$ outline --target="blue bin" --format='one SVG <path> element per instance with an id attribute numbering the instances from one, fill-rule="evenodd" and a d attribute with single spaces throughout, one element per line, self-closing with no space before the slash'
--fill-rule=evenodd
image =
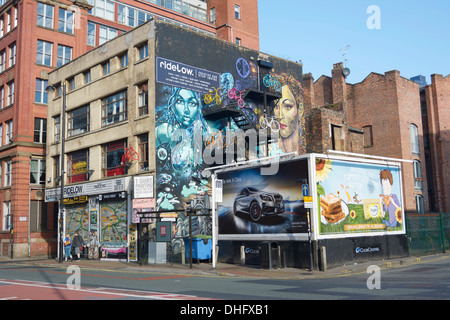
<path id="1" fill-rule="evenodd" d="M 195 259 L 200 260 L 204 260 L 211 259 L 212 255 L 212 240 L 210 239 L 201 239 L 193 238 L 192 241 L 192 258 Z M 184 240 L 185 246 L 186 258 L 189 259 L 189 253 L 190 243 L 189 238 L 185 238 Z"/>

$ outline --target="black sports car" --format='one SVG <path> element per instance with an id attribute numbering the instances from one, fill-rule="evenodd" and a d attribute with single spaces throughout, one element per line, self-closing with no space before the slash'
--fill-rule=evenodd
<path id="1" fill-rule="evenodd" d="M 275 193 L 263 191 L 257 189 L 252 187 L 245 187 L 239 191 L 234 201 L 233 208 L 234 214 L 241 213 L 249 214 L 253 221 L 258 221 L 262 216 L 280 214 L 285 211 L 284 205 L 283 198 L 279 193 Z"/>

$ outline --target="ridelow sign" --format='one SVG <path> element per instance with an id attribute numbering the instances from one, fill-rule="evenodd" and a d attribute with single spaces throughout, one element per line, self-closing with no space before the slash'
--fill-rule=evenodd
<path id="1" fill-rule="evenodd" d="M 207 94 L 212 87 L 219 88 L 220 86 L 220 74 L 215 72 L 210 71 L 191 66 L 178 62 L 159 57 L 156 57 L 156 81 L 165 84 L 198 92 Z"/>

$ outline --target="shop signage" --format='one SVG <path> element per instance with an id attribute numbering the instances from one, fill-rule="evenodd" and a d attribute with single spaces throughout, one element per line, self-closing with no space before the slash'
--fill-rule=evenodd
<path id="1" fill-rule="evenodd" d="M 82 184 L 73 186 L 69 186 L 65 187 L 63 193 L 65 198 L 69 198 L 83 196 L 95 195 L 125 191 L 125 178 L 117 178 L 119 179 L 106 180 L 95 182 Z M 60 188 L 56 188 L 52 189 L 45 189 L 45 202 L 55 202 L 59 200 L 60 196 Z"/>
<path id="2" fill-rule="evenodd" d="M 154 197 L 153 190 L 153 176 L 137 176 L 135 177 L 134 178 L 134 197 L 135 199 L 148 198 L 152 198 Z"/>
<path id="3" fill-rule="evenodd" d="M 156 80 L 157 82 L 202 93 L 208 93 L 212 87 L 216 88 L 220 88 L 220 74 L 215 72 L 210 71 L 187 65 L 182 63 L 159 57 L 156 57 Z"/>
<path id="4" fill-rule="evenodd" d="M 133 209 L 141 209 L 154 208 L 155 206 L 155 202 L 154 198 L 151 198 L 147 199 L 133 199 Z"/>
<path id="5" fill-rule="evenodd" d="M 86 196 L 76 196 L 78 197 L 67 198 L 63 200 L 63 203 L 67 205 L 75 204 L 84 203 L 88 201 L 88 197 Z"/>
<path id="6" fill-rule="evenodd" d="M 375 248 L 369 247 L 365 248 L 361 247 L 357 247 L 355 250 L 356 254 L 363 253 L 380 252 L 381 251 L 380 247 L 373 247 Z"/>

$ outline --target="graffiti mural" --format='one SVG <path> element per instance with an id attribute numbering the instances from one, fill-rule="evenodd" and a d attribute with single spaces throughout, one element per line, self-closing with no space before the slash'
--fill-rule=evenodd
<path id="1" fill-rule="evenodd" d="M 244 158 L 234 157 L 232 161 L 239 161 L 249 159 L 253 156 L 270 156 L 297 151 L 298 155 L 306 153 L 305 130 L 301 65 L 285 60 L 272 57 L 267 57 L 274 66 L 262 66 L 258 61 L 260 53 L 255 51 L 193 34 L 169 25 L 159 28 L 159 37 L 155 51 L 156 58 L 155 111 L 156 199 L 156 210 L 172 210 L 183 209 L 193 201 L 209 192 L 208 180 L 202 177 L 202 171 L 207 167 L 228 163 L 228 150 L 234 148 L 235 140 L 230 138 L 244 135 L 251 130 L 257 133 L 267 123 L 271 130 L 278 133 L 279 139 L 273 141 L 267 146 L 262 144 L 255 147 L 255 153 L 248 147 L 250 143 L 246 140 L 244 146 Z M 198 220 L 198 232 L 208 234 L 209 226 Z M 181 229 L 185 219 L 179 219 L 177 229 L 184 234 Z M 265 101 L 262 97 L 262 92 L 275 97 Z"/>
<path id="2" fill-rule="evenodd" d="M 127 243 L 127 203 L 126 199 L 121 201 L 100 201 L 100 241 L 102 244 L 115 245 L 123 245 Z"/>

